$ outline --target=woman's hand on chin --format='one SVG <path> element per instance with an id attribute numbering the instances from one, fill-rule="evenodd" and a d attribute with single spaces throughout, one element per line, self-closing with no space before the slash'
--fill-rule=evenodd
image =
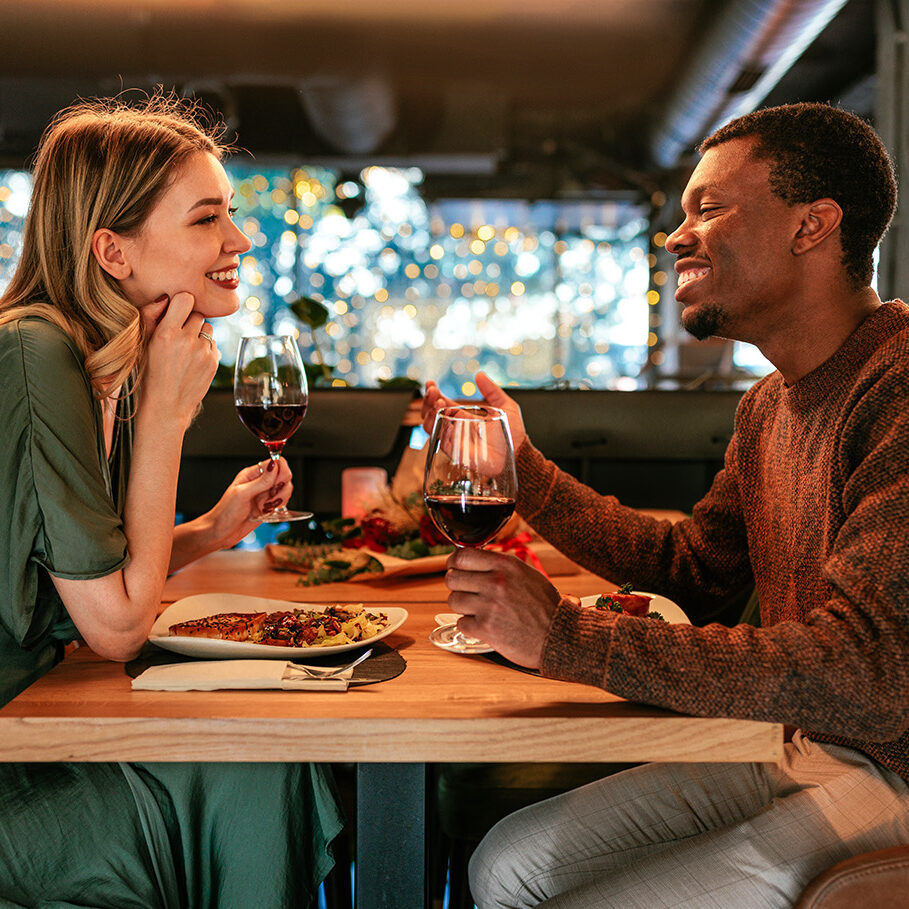
<path id="1" fill-rule="evenodd" d="M 149 338 L 153 335 L 158 324 L 163 317 L 170 303 L 170 299 L 169 295 L 165 293 L 160 296 L 155 300 L 140 307 L 138 311 L 144 327 L 146 337 Z"/>
<path id="2" fill-rule="evenodd" d="M 148 305 L 163 308 L 149 339 L 146 363 L 143 378 L 143 402 L 153 401 L 163 415 L 172 415 L 184 421 L 184 428 L 188 426 L 200 402 L 209 389 L 217 368 L 219 355 L 214 343 L 200 334 L 205 324 L 204 316 L 193 310 L 195 300 L 191 294 L 180 291 L 163 304 L 158 301 Z M 148 318 L 156 316 L 153 310 Z"/>

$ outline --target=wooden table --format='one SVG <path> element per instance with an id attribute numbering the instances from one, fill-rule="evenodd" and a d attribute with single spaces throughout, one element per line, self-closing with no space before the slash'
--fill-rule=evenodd
<path id="1" fill-rule="evenodd" d="M 397 582 L 344 583 L 306 588 L 297 585 L 297 575 L 268 569 L 263 552 L 216 552 L 168 580 L 166 602 L 199 592 L 229 591 L 304 602 L 357 602 L 401 606 L 410 612 L 406 623 L 386 641 L 405 657 L 406 671 L 394 680 L 341 693 L 261 691 L 171 692 L 133 691 L 122 665 L 105 661 L 82 647 L 0 711 L 0 761 L 333 761 L 359 763 L 357 906 L 418 906 L 425 897 L 425 763 L 455 761 L 557 761 L 580 762 L 707 761 L 776 761 L 781 757 L 783 733 L 781 725 L 726 719 L 694 718 L 628 702 L 592 687 L 538 678 L 477 656 L 460 656 L 436 648 L 428 640 L 436 612 L 445 611 L 446 590 L 440 575 Z M 562 592 L 585 596 L 611 589 L 601 579 L 582 573 L 553 579 Z M 395 862 L 389 866 L 382 830 L 394 844 Z"/>

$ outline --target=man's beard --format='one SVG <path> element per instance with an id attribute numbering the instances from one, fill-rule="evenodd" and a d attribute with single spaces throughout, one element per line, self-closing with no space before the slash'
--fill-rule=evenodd
<path id="1" fill-rule="evenodd" d="M 721 331 L 726 318 L 722 308 L 716 303 L 710 302 L 683 310 L 681 317 L 682 324 L 686 331 L 699 340 L 704 340 L 710 337 L 722 337 Z"/>

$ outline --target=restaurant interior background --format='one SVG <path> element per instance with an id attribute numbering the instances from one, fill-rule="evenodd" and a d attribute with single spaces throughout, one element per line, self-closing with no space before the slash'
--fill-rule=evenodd
<path id="1" fill-rule="evenodd" d="M 720 341 L 694 342 L 679 327 L 672 260 L 662 244 L 679 219 L 679 194 L 695 163 L 697 141 L 724 121 L 757 107 L 798 100 L 831 100 L 873 121 L 901 167 L 905 159 L 905 0 L 372 0 L 39 0 L 4 8 L 0 70 L 0 288 L 16 261 L 29 191 L 27 164 L 43 127 L 54 112 L 77 98 L 161 85 L 202 101 L 222 115 L 241 149 L 228 166 L 237 190 L 238 222 L 253 244 L 241 264 L 241 310 L 215 327 L 227 377 L 240 334 L 297 331 L 305 360 L 325 363 L 317 387 L 371 390 L 394 379 L 435 380 L 451 395 L 470 397 L 477 368 L 519 389 L 561 389 L 558 405 L 533 398 L 537 432 L 553 437 L 551 454 L 598 487 L 620 488 L 632 504 L 691 507 L 721 460 L 738 395 L 770 367 L 754 348 Z M 309 458 L 304 498 L 337 481 L 319 475 L 315 458 L 392 464 L 401 438 L 338 416 L 337 395 L 321 420 L 314 402 L 289 455 Z M 216 484 L 257 444 L 234 419 L 228 438 L 216 407 L 184 451 L 200 470 L 183 486 L 182 508 L 193 513 L 189 487 Z M 906 241 L 899 216 L 884 243 L 877 281 L 883 297 L 905 291 Z M 647 458 L 698 464 L 696 480 L 686 485 L 669 471 L 662 486 L 646 475 L 618 480 L 609 462 Z M 329 320 L 315 329 L 295 318 L 288 305 L 303 295 L 325 304 Z M 618 391 L 637 391 L 642 405 L 611 419 Z M 384 408 L 395 431 L 409 396 Z M 380 419 L 377 397 L 353 405 Z M 591 388 L 603 407 L 574 394 Z M 630 428 L 619 441 L 613 433 L 618 422 Z"/>
<path id="2" fill-rule="evenodd" d="M 832 101 L 873 121 L 903 171 L 909 146 L 908 0 L 129 0 L 0 0 L 0 290 L 16 264 L 29 196 L 28 164 L 41 132 L 54 113 L 79 98 L 164 87 L 198 99 L 221 114 L 241 150 L 227 166 L 237 190 L 238 222 L 253 244 L 241 264 L 240 312 L 215 327 L 227 382 L 239 335 L 269 330 L 297 332 L 305 359 L 325 365 L 303 424 L 284 450 L 294 472 L 294 503 L 326 516 L 340 512 L 342 470 L 375 465 L 392 472 L 406 449 L 422 441 L 413 422 L 412 388 L 378 388 L 396 378 L 437 379 L 448 394 L 470 398 L 477 368 L 514 389 L 534 443 L 565 469 L 633 506 L 687 510 L 704 494 L 722 461 L 739 395 L 769 367 L 754 348 L 718 341 L 694 342 L 679 327 L 672 262 L 663 243 L 679 220 L 679 195 L 696 161 L 696 142 L 723 122 L 757 107 L 800 100 Z M 237 421 L 230 390 L 215 388 L 185 440 L 176 507 L 185 518 L 209 509 L 239 468 L 263 459 L 262 445 Z M 876 282 L 884 298 L 908 292 L 909 237 L 900 211 L 881 249 Z M 327 306 L 328 322 L 313 329 L 293 316 L 289 305 L 304 295 Z M 274 531 L 266 525 L 246 546 L 260 547 Z"/>

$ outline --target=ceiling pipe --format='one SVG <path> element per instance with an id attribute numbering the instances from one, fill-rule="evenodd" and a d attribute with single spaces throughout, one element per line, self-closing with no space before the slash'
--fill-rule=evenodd
<path id="1" fill-rule="evenodd" d="M 666 110 L 651 138 L 650 153 L 655 163 L 664 168 L 672 167 L 703 138 L 733 118 L 754 110 L 782 77 L 845 4 L 848 0 L 730 0 L 714 20 L 682 79 L 668 101 Z"/>

